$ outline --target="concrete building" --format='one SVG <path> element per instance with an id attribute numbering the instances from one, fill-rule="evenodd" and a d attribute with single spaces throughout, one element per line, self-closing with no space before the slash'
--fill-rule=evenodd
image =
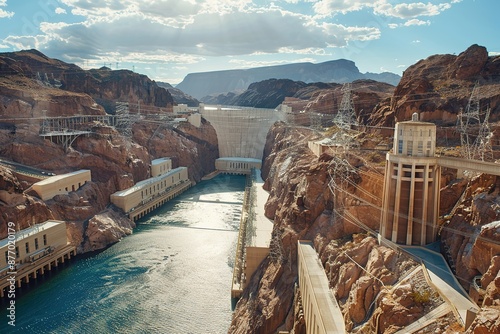
<path id="1" fill-rule="evenodd" d="M 298 241 L 297 255 L 298 269 L 298 283 L 302 302 L 303 314 L 305 321 L 306 329 L 306 333 L 322 334 L 331 333 L 346 333 L 343 315 L 339 306 L 332 292 L 329 288 L 329 283 L 324 270 L 311 241 Z"/>
<path id="2" fill-rule="evenodd" d="M 150 170 L 151 174 L 151 177 L 155 177 L 166 173 L 172 170 L 172 162 L 170 158 L 159 158 L 151 161 L 151 166 Z"/>
<path id="3" fill-rule="evenodd" d="M 308 148 L 318 157 L 320 157 L 323 153 L 336 151 L 335 150 L 335 148 L 334 144 L 332 140 L 328 138 L 325 138 L 321 140 L 312 141 L 308 141 Z"/>
<path id="4" fill-rule="evenodd" d="M 436 238 L 439 207 L 440 167 L 438 163 L 438 159 L 435 155 L 436 127 L 433 123 L 419 121 L 418 114 L 414 113 L 411 121 L 400 122 L 396 124 L 394 138 L 393 152 L 387 153 L 383 199 L 383 203 L 380 232 L 383 237 L 400 244 L 413 245 L 423 245 L 433 242 Z"/>
<path id="5" fill-rule="evenodd" d="M 76 191 L 88 181 L 91 181 L 91 174 L 90 170 L 81 170 L 69 173 L 60 175 L 52 176 L 36 183 L 32 185 L 32 189 L 37 192 L 41 199 L 45 201 L 51 199 L 55 196 L 61 194 L 67 194 L 72 191 Z"/>
<path id="6" fill-rule="evenodd" d="M 215 164 L 217 170 L 223 173 L 236 174 L 249 174 L 252 169 L 261 169 L 262 161 L 258 159 L 229 157 L 227 158 L 222 158 L 216 159 Z"/>
<path id="7" fill-rule="evenodd" d="M 76 248 L 68 243 L 66 228 L 66 222 L 51 220 L 17 232 L 14 237 L 7 238 L 0 240 L 0 294 L 2 298 L 5 293 L 5 288 L 10 284 L 3 277 L 14 271 L 18 288 L 24 283 L 29 283 L 30 279 L 36 279 L 38 275 L 42 274 L 68 259 L 76 254 Z M 15 269 L 8 265 L 10 260 L 9 256 L 14 256 L 15 253 Z"/>
<path id="8" fill-rule="evenodd" d="M 139 182 L 127 189 L 116 192 L 111 195 L 111 202 L 120 208 L 125 212 L 128 213 L 142 206 L 147 204 L 157 197 L 167 194 L 179 186 L 187 183 L 190 184 L 187 167 L 178 167 L 162 174 Z"/>

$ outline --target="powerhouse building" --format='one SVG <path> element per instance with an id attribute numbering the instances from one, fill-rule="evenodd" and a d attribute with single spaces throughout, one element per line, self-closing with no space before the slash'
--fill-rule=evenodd
<path id="1" fill-rule="evenodd" d="M 67 194 L 70 192 L 78 190 L 82 186 L 88 181 L 91 181 L 91 174 L 90 170 L 83 169 L 77 171 L 59 175 L 49 177 L 41 181 L 37 182 L 32 185 L 32 189 L 37 192 L 41 199 L 45 201 L 53 198 L 54 196 Z"/>
<path id="2" fill-rule="evenodd" d="M 189 182 L 188 175 L 188 171 L 187 167 L 178 167 L 159 175 L 139 182 L 127 189 L 116 192 L 111 195 L 111 202 L 120 208 L 125 212 L 128 213 L 136 208 L 146 204 L 158 196 L 171 190 L 184 183 Z"/>

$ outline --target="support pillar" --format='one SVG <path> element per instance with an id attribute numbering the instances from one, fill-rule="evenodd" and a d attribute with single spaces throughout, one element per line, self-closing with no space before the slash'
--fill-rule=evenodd
<path id="1" fill-rule="evenodd" d="M 412 245 L 413 233 L 414 216 L 414 212 L 415 180 L 415 170 L 416 168 L 415 163 L 412 163 L 411 171 L 410 192 L 409 197 L 408 218 L 407 233 L 406 240 L 406 244 L 408 245 Z"/>

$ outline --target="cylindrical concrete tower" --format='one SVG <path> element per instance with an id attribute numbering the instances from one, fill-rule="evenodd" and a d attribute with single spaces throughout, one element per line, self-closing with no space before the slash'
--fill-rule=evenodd
<path id="1" fill-rule="evenodd" d="M 439 207 L 440 168 L 435 157 L 436 127 L 433 123 L 419 121 L 418 113 L 413 113 L 411 121 L 398 122 L 395 128 L 393 152 L 387 153 L 380 232 L 383 237 L 399 244 L 414 245 L 423 245 L 433 242 L 436 238 Z"/>

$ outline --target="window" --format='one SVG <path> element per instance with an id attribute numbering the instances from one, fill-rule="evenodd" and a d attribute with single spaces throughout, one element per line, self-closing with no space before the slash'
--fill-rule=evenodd
<path id="1" fill-rule="evenodd" d="M 19 249 L 16 245 L 16 258 L 19 258 Z"/>
<path id="2" fill-rule="evenodd" d="M 411 156 L 412 154 L 413 145 L 413 141 L 408 141 L 407 144 L 407 155 Z"/>
<path id="3" fill-rule="evenodd" d="M 38 242 L 38 238 L 35 238 L 34 242 L 35 244 L 35 250 L 38 250 L 39 247 Z"/>
<path id="4" fill-rule="evenodd" d="M 43 236 L 43 243 L 45 247 L 47 244 L 47 236 L 45 233 Z"/>
<path id="5" fill-rule="evenodd" d="M 5 251 L 5 258 L 7 264 L 8 262 L 8 251 Z"/>
<path id="6" fill-rule="evenodd" d="M 429 156 L 430 156 L 431 146 L 431 141 L 427 141 L 427 146 L 426 155 Z"/>
<path id="7" fill-rule="evenodd" d="M 398 153 L 401 154 L 402 154 L 403 150 L 403 140 L 400 139 L 398 142 Z"/>
<path id="8" fill-rule="evenodd" d="M 29 253 L 30 252 L 29 247 L 29 242 L 27 242 L 25 243 L 26 253 Z"/>
<path id="9" fill-rule="evenodd" d="M 419 156 L 423 155 L 423 141 L 418 141 L 418 154 Z"/>

